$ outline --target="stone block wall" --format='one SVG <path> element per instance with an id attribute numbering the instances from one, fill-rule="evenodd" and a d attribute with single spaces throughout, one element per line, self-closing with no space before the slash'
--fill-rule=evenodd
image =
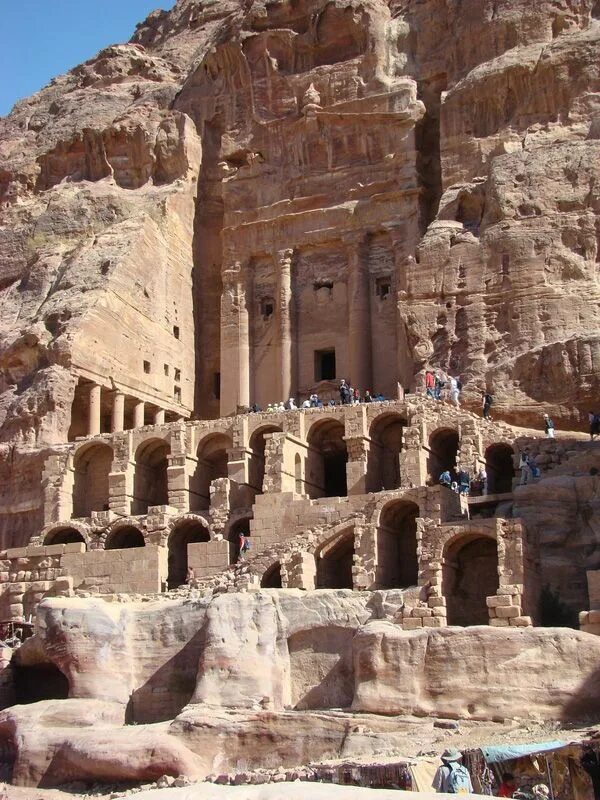
<path id="1" fill-rule="evenodd" d="M 587 577 L 589 600 L 590 610 L 580 612 L 579 617 L 579 622 L 581 631 L 597 635 L 600 635 L 600 570 L 587 571 Z"/>
<path id="2" fill-rule="evenodd" d="M 226 540 L 215 540 L 215 541 L 195 543 L 188 544 L 188 564 L 194 571 L 195 577 L 200 578 L 220 572 L 226 569 L 229 564 L 229 542 Z"/>
<path id="3" fill-rule="evenodd" d="M 86 553 L 68 553 L 63 556 L 62 567 L 65 573 L 72 577 L 75 590 L 106 594 L 131 593 L 159 593 L 167 574 L 166 549 L 151 545 L 141 548 L 134 548 L 119 550 L 97 550 Z"/>

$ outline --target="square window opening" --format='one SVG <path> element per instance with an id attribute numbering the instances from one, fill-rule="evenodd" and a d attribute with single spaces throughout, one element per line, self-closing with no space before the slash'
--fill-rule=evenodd
<path id="1" fill-rule="evenodd" d="M 144 360 L 143 363 L 143 370 L 145 374 L 150 374 L 151 370 L 151 365 L 149 361 Z"/>
<path id="2" fill-rule="evenodd" d="M 169 377 L 169 366 L 168 364 L 164 364 L 164 372 L 165 376 Z"/>
<path id="3" fill-rule="evenodd" d="M 175 368 L 174 371 L 174 379 L 176 382 L 180 382 L 181 380 L 181 370 L 177 368 Z"/>
<path id="4" fill-rule="evenodd" d="M 264 320 L 268 320 L 274 313 L 274 302 L 272 298 L 262 298 L 260 306 L 261 310 L 261 314 Z"/>
<path id="5" fill-rule="evenodd" d="M 376 283 L 376 295 L 382 300 L 387 299 L 391 294 L 391 279 L 388 275 L 383 277 L 377 278 Z"/>
<path id="6" fill-rule="evenodd" d="M 181 387 L 179 386 L 175 386 L 174 389 L 174 398 L 177 402 L 181 402 L 182 398 L 182 394 Z"/>
<path id="7" fill-rule="evenodd" d="M 336 358 L 335 349 L 329 349 L 331 350 L 315 351 L 315 381 L 331 380 L 335 380 L 336 376 Z"/>

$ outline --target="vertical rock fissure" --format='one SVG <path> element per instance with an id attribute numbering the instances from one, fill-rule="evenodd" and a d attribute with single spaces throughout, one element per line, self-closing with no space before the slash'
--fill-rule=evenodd
<path id="1" fill-rule="evenodd" d="M 435 219 L 442 194 L 442 176 L 440 146 L 440 126 L 441 94 L 445 90 L 447 79 L 445 74 L 441 74 L 432 78 L 418 82 L 418 97 L 425 104 L 426 113 L 416 127 L 415 134 L 417 157 L 417 173 L 421 191 L 419 205 L 419 223 L 421 236 L 425 233 L 430 223 Z"/>

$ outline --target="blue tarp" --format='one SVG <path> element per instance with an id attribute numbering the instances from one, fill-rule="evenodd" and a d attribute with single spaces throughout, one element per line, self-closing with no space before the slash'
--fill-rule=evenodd
<path id="1" fill-rule="evenodd" d="M 487 763 L 497 763 L 517 759 L 523 757 L 560 749 L 568 745 L 567 741 L 556 740 L 550 742 L 519 745 L 511 745 L 482 747 L 480 748 Z"/>

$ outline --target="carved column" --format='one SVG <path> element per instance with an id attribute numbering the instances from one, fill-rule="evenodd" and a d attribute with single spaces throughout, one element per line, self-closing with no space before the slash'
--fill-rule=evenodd
<path id="1" fill-rule="evenodd" d="M 134 407 L 133 427 L 138 428 L 143 427 L 145 423 L 145 403 L 142 401 L 137 401 Z"/>
<path id="2" fill-rule="evenodd" d="M 236 412 L 239 406 L 250 406 L 250 358 L 249 335 L 249 316 L 246 298 L 246 285 L 245 274 L 239 261 L 222 273 L 223 289 L 221 301 L 221 392 L 220 411 L 223 416 Z"/>
<path id="3" fill-rule="evenodd" d="M 112 417 L 111 424 L 111 432 L 114 433 L 124 431 L 124 421 L 125 397 L 123 393 L 119 391 L 115 391 L 113 395 Z"/>
<path id="4" fill-rule="evenodd" d="M 96 384 L 92 384 L 89 393 L 88 418 L 88 436 L 94 436 L 99 434 L 101 429 L 101 386 Z"/>
<path id="5" fill-rule="evenodd" d="M 362 236 L 351 235 L 344 238 L 347 249 L 348 257 L 348 330 L 349 374 L 347 375 L 353 387 L 358 388 L 362 392 L 372 388 L 371 316 L 370 311 L 370 285 L 367 259 L 365 255 L 364 241 Z"/>
<path id="6" fill-rule="evenodd" d="M 297 388 L 294 373 L 294 336 L 293 325 L 294 321 L 292 289 L 292 274 L 291 276 L 293 250 L 287 249 L 278 252 L 278 288 L 277 292 L 278 302 L 279 347 L 280 351 L 279 368 L 281 377 L 280 392 L 280 399 L 286 401 L 291 397 L 295 397 Z"/>

